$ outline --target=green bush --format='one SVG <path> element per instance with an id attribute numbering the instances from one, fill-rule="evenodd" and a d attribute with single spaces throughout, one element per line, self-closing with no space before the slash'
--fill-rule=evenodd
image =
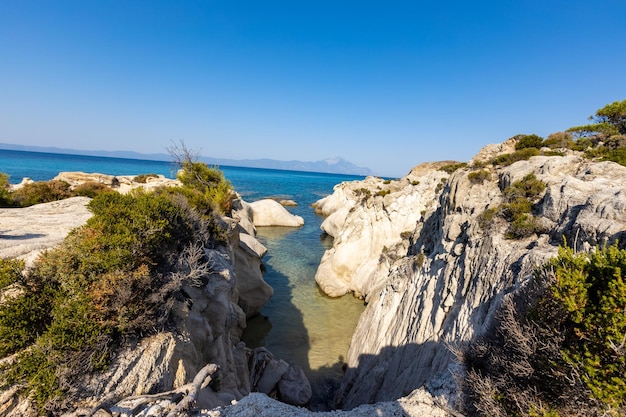
<path id="1" fill-rule="evenodd" d="M 539 150 L 535 148 L 524 148 L 516 151 L 512 153 L 500 155 L 492 159 L 490 163 L 494 165 L 504 166 L 508 166 L 518 161 L 527 160 L 534 156 L 536 156 L 540 154 Z"/>
<path id="2" fill-rule="evenodd" d="M 561 248 L 558 258 L 549 263 L 550 270 L 554 272 L 555 280 L 551 294 L 565 312 L 567 325 L 571 326 L 573 334 L 566 341 L 563 351 L 564 359 L 581 372 L 581 379 L 591 391 L 594 397 L 611 409 L 626 411 L 626 351 L 624 347 L 626 339 L 626 253 L 615 245 L 589 254 L 577 253 L 570 249 Z"/>
<path id="3" fill-rule="evenodd" d="M 10 285 L 20 281 L 22 278 L 22 272 L 25 267 L 24 261 L 20 260 L 10 259 L 6 259 L 0 258 L 0 290 L 1 290 Z"/>
<path id="4" fill-rule="evenodd" d="M 486 181 L 491 179 L 491 173 L 487 170 L 481 170 L 477 171 L 469 172 L 468 177 L 469 181 L 473 184 L 481 184 L 485 182 Z"/>
<path id="5" fill-rule="evenodd" d="M 378 196 L 382 196 L 383 197 L 389 194 L 390 194 L 390 190 L 380 190 L 376 192 L 377 197 Z"/>
<path id="6" fill-rule="evenodd" d="M 158 175 L 153 173 L 149 174 L 141 174 L 134 177 L 133 181 L 139 183 L 146 183 L 149 178 L 158 178 Z"/>
<path id="7" fill-rule="evenodd" d="M 185 160 L 182 164 L 182 168 L 179 172 L 177 178 L 183 185 L 182 192 L 189 201 L 191 205 L 195 207 L 203 214 L 209 214 L 214 212 L 223 213 L 228 213 L 231 208 L 231 203 L 234 196 L 232 185 L 225 178 L 223 172 L 216 168 L 210 168 L 204 163 Z"/>
<path id="8" fill-rule="evenodd" d="M 371 195 L 371 191 L 368 189 L 363 187 L 355 190 L 354 189 L 354 193 L 356 196 L 360 196 L 364 198 L 369 198 Z"/>
<path id="9" fill-rule="evenodd" d="M 602 158 L 602 160 L 611 161 L 615 162 L 623 166 L 626 166 L 626 148 L 620 148 L 618 149 L 613 150 L 606 152 L 606 153 Z"/>
<path id="10" fill-rule="evenodd" d="M 74 188 L 72 194 L 76 196 L 83 196 L 93 198 L 101 193 L 108 192 L 113 192 L 111 187 L 101 183 L 93 181 L 89 181 L 79 185 Z"/>
<path id="11" fill-rule="evenodd" d="M 546 188 L 546 184 L 537 178 L 533 173 L 527 175 L 520 180 L 515 182 L 503 190 L 504 202 L 502 205 L 485 210 L 478 218 L 478 224 L 484 230 L 489 230 L 492 226 L 497 216 L 501 216 L 509 223 L 509 227 L 505 233 L 505 237 L 509 239 L 519 239 L 531 236 L 533 234 L 539 232 L 538 224 L 536 219 L 532 213 L 533 206 L 542 196 Z"/>
<path id="12" fill-rule="evenodd" d="M 575 144 L 574 140 L 572 138 L 572 134 L 568 132 L 555 132 L 557 133 L 550 134 L 545 140 L 542 145 L 544 147 L 548 147 L 552 149 L 561 149 L 563 148 L 572 149 Z"/>
<path id="13" fill-rule="evenodd" d="M 38 182 L 26 184 L 12 193 L 12 198 L 19 206 L 24 207 L 31 206 L 37 204 L 61 200 L 72 196 L 70 186 L 67 182 L 58 180 L 53 180 L 45 182 Z"/>
<path id="14" fill-rule="evenodd" d="M 10 194 L 9 187 L 10 183 L 9 182 L 8 175 L 4 173 L 0 173 L 0 207 L 11 207 L 15 205 L 15 203 L 12 198 Z"/>
<path id="15" fill-rule="evenodd" d="M 489 327 L 464 349 L 461 356 L 467 371 L 463 389 L 467 414 L 485 416 L 621 416 L 626 414 L 626 368 L 624 342 L 626 335 L 626 285 L 625 281 L 626 251 L 612 246 L 589 253 L 575 253 L 572 249 L 561 247 L 557 257 L 538 269 L 533 280 L 518 290 L 512 298 L 504 299 Z"/>
<path id="16" fill-rule="evenodd" d="M 543 142 L 543 138 L 535 134 L 528 135 L 523 135 L 519 136 L 515 145 L 515 149 L 518 150 L 530 148 L 534 148 L 539 149 L 542 147 Z"/>
<path id="17" fill-rule="evenodd" d="M 463 162 L 459 163 L 448 164 L 441 167 L 438 169 L 450 174 L 451 174 L 457 170 L 460 169 L 467 167 L 467 163 L 461 163 Z"/>

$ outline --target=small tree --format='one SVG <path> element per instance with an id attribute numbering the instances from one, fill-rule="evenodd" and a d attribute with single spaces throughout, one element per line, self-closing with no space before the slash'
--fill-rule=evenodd
<path id="1" fill-rule="evenodd" d="M 577 134 L 582 137 L 593 136 L 600 136 L 602 140 L 617 135 L 626 135 L 626 99 L 621 101 L 616 101 L 603 107 L 596 112 L 595 116 L 590 116 L 589 120 L 596 122 L 591 124 L 573 127 L 567 130 Z"/>

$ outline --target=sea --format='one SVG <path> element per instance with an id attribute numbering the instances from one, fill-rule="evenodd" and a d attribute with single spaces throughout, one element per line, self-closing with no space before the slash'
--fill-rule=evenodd
<path id="1" fill-rule="evenodd" d="M 275 290 L 274 296 L 263 309 L 260 316 L 250 320 L 242 338 L 249 347 L 265 346 L 278 357 L 301 367 L 312 382 L 314 393 L 313 406 L 319 410 L 323 409 L 339 380 L 352 335 L 359 317 L 364 308 L 363 302 L 350 295 L 339 298 L 330 298 L 323 294 L 316 285 L 314 278 L 317 267 L 325 250 L 332 246 L 332 240 L 319 229 L 324 218 L 315 213 L 310 204 L 332 193 L 334 186 L 344 181 L 360 180 L 361 176 L 225 166 L 219 168 L 241 196 L 250 202 L 265 198 L 291 199 L 297 202 L 299 206 L 286 208 L 291 212 L 304 218 L 306 224 L 299 228 L 271 227 L 259 227 L 257 237 L 268 249 L 268 254 L 262 259 L 265 269 L 264 278 Z M 0 172 L 8 174 L 10 184 L 18 183 L 25 177 L 38 181 L 46 181 L 55 177 L 59 172 L 76 171 L 114 175 L 161 174 L 169 178 L 175 178 L 176 168 L 171 162 L 8 150 L 0 150 Z"/>

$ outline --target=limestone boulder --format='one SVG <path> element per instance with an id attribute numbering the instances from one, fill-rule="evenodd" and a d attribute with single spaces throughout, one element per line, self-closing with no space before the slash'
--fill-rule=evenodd
<path id="1" fill-rule="evenodd" d="M 283 402 L 298 406 L 303 406 L 309 403 L 312 396 L 312 390 L 309 382 L 301 368 L 295 365 L 291 365 L 282 360 L 277 358 L 265 348 L 260 347 L 252 350 L 249 361 L 250 365 L 250 378 L 252 391 L 259 392 L 279 398 Z"/>
<path id="2" fill-rule="evenodd" d="M 254 226 L 274 226 L 297 227 L 304 225 L 304 221 L 302 217 L 298 216 L 292 214 L 279 203 L 277 201 L 270 199 L 264 199 L 249 203 L 252 211 L 252 219 Z"/>

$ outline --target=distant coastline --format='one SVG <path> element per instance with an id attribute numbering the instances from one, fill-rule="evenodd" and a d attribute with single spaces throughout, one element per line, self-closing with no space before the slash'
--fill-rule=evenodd
<path id="1" fill-rule="evenodd" d="M 340 157 L 335 157 L 317 161 L 284 161 L 269 159 L 252 159 L 238 160 L 201 156 L 200 159 L 210 165 L 257 168 L 324 173 L 355 175 L 363 176 L 374 175 L 371 169 L 364 167 L 360 167 Z M 171 161 L 171 156 L 164 153 L 157 153 L 147 154 L 130 151 L 95 151 L 70 149 L 66 148 L 33 146 L 0 143 L 0 149 L 58 154 L 90 156 L 155 161 Z"/>

